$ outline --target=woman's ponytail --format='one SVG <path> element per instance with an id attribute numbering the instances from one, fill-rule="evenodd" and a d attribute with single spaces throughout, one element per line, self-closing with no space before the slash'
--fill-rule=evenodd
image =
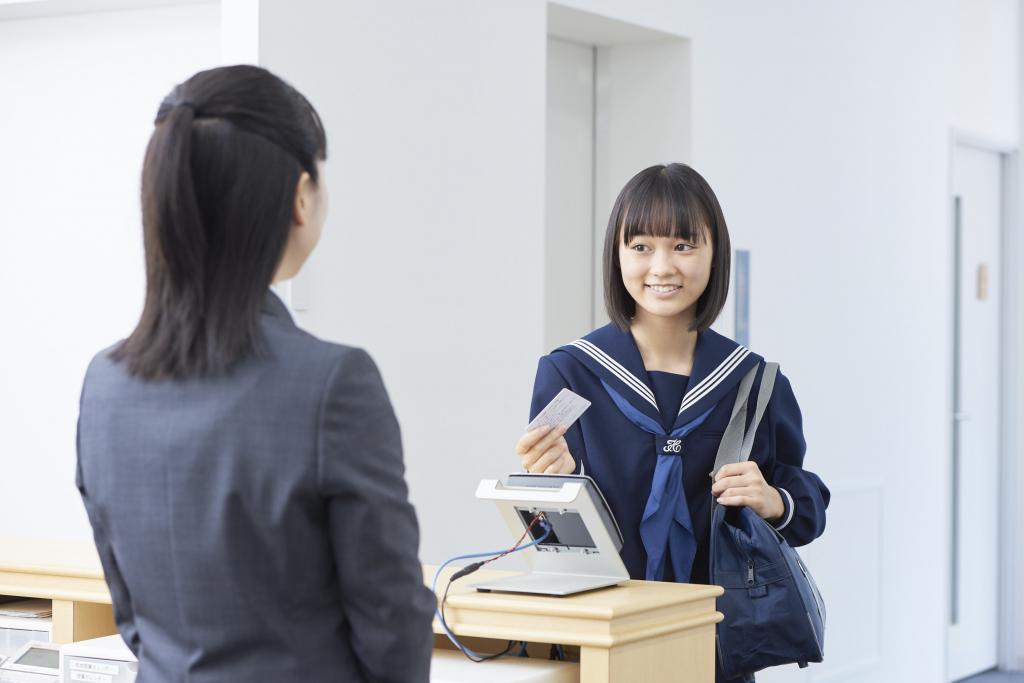
<path id="1" fill-rule="evenodd" d="M 326 157 L 326 140 L 318 116 L 304 97 L 263 68 L 239 65 L 201 72 L 176 88 L 161 104 L 146 152 L 142 177 L 142 200 L 147 284 L 143 313 L 133 333 L 112 352 L 113 359 L 126 362 L 129 373 L 148 379 L 196 377 L 222 373 L 262 349 L 258 323 L 261 307 L 287 241 L 297 180 L 304 170 L 316 179 L 316 162 Z"/>

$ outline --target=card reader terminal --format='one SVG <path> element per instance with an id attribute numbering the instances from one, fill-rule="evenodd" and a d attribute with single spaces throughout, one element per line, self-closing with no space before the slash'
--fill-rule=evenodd
<path id="1" fill-rule="evenodd" d="M 494 500 L 514 538 L 518 538 L 527 528 L 535 541 L 543 536 L 544 530 L 529 523 L 542 512 L 551 529 L 544 541 L 523 552 L 531 568 L 529 574 L 475 584 L 478 590 L 545 594 L 562 596 L 615 585 L 630 578 L 619 554 L 622 546 L 622 535 L 607 502 L 594 481 L 586 475 L 550 475 L 517 473 L 508 476 L 505 482 L 494 480 L 481 480 L 477 490 L 477 498 Z"/>

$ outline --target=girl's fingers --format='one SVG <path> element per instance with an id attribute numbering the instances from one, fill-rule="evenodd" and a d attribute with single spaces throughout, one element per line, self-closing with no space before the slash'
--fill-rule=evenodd
<path id="1" fill-rule="evenodd" d="M 735 487 L 731 487 L 721 494 L 723 496 L 742 496 L 753 499 L 763 496 L 763 492 L 760 488 L 753 486 L 739 486 Z"/>
<path id="2" fill-rule="evenodd" d="M 531 451 L 531 452 L 521 456 L 521 464 L 524 471 L 529 471 L 535 462 L 539 455 Z"/>
<path id="3" fill-rule="evenodd" d="M 559 459 L 566 451 L 558 444 L 546 451 L 530 466 L 529 471 L 533 473 L 542 473 L 550 466 L 556 463 Z"/>
<path id="4" fill-rule="evenodd" d="M 540 449 L 536 447 L 531 449 L 521 456 L 521 461 L 523 465 L 524 469 L 530 470 L 534 465 L 543 455 L 546 451 Z"/>
<path id="5" fill-rule="evenodd" d="M 518 455 L 524 455 L 529 451 L 545 436 L 553 429 L 550 425 L 545 425 L 529 431 L 523 434 L 518 441 L 515 448 Z"/>
<path id="6" fill-rule="evenodd" d="M 525 453 L 521 455 L 521 459 L 525 468 L 533 471 L 531 468 L 536 466 L 539 460 L 546 454 L 554 449 L 568 450 L 567 442 L 561 436 L 556 433 L 546 438 L 541 440 Z"/>
<path id="7" fill-rule="evenodd" d="M 724 465 L 715 473 L 714 478 L 716 482 L 724 478 L 741 475 L 746 471 L 746 462 L 742 463 L 733 463 Z"/>
<path id="8" fill-rule="evenodd" d="M 577 468 L 577 464 L 576 460 L 567 449 L 565 454 L 566 464 L 564 473 L 569 474 L 573 473 Z"/>
<path id="9" fill-rule="evenodd" d="M 764 501 L 764 489 L 756 486 L 745 486 L 726 489 L 717 499 L 719 503 L 729 506 L 745 506 L 755 508 L 759 508 Z"/>
<path id="10" fill-rule="evenodd" d="M 760 471 L 756 462 L 752 461 L 746 461 L 739 463 L 733 463 L 722 466 L 718 471 L 714 473 L 714 481 L 716 482 L 724 478 L 735 476 L 741 476 L 752 475 L 756 477 L 760 475 Z"/>
<path id="11" fill-rule="evenodd" d="M 565 450 L 556 462 L 546 468 L 543 474 L 569 474 L 575 469 L 576 465 L 575 460 L 567 450 Z"/>
<path id="12" fill-rule="evenodd" d="M 558 465 L 558 474 L 571 474 L 576 468 L 576 461 L 566 448 L 556 465 Z"/>
<path id="13" fill-rule="evenodd" d="M 736 475 L 723 478 L 716 481 L 712 485 L 712 495 L 718 495 L 730 488 L 735 488 L 747 486 L 753 486 L 757 484 L 757 480 L 750 476 L 751 475 Z"/>
<path id="14" fill-rule="evenodd" d="M 542 449 L 538 446 L 536 446 L 520 457 L 525 469 L 532 471 L 534 467 L 547 451 L 548 450 Z"/>
<path id="15" fill-rule="evenodd" d="M 557 426 L 552 429 L 541 439 L 533 446 L 533 449 L 543 452 L 548 450 L 560 442 L 564 444 L 563 436 L 568 428 L 561 426 Z"/>

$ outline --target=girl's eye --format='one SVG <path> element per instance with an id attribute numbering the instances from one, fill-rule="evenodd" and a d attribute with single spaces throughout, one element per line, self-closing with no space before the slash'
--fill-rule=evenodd
<path id="1" fill-rule="evenodd" d="M 630 247 L 631 251 L 632 250 L 643 253 L 649 250 L 649 246 L 645 244 L 635 244 Z"/>
<path id="2" fill-rule="evenodd" d="M 695 248 L 693 245 L 686 243 L 680 243 L 675 246 L 675 250 L 678 251 L 684 252 L 692 250 Z"/>

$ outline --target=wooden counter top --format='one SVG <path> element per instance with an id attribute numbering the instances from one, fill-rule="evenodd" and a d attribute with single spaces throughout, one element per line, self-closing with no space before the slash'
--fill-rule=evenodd
<path id="1" fill-rule="evenodd" d="M 607 648 L 691 628 L 719 623 L 723 616 L 715 610 L 714 601 L 724 590 L 717 586 L 638 581 L 628 581 L 618 586 L 565 597 L 554 597 L 496 592 L 482 593 L 475 590 L 472 584 L 516 574 L 512 572 L 481 570 L 458 581 L 450 590 L 446 610 L 446 620 L 453 631 L 460 635 L 516 639 L 507 634 L 514 632 L 526 640 Z M 438 582 L 438 593 L 442 593 L 445 580 L 458 568 L 446 568 Z M 436 567 L 424 566 L 425 581 L 429 587 Z M 440 624 L 435 620 L 434 631 L 441 634 Z"/>
<path id="2" fill-rule="evenodd" d="M 723 617 L 715 608 L 715 599 L 723 593 L 721 587 L 628 580 L 621 585 L 565 597 L 558 597 L 475 591 L 473 584 L 489 579 L 510 576 L 517 572 L 483 570 L 459 580 L 450 590 L 446 611 L 447 623 L 457 635 L 488 643 L 514 641 L 579 646 L 580 680 L 584 683 L 607 683 L 636 680 L 654 683 L 710 683 L 714 678 L 714 627 Z M 49 599 L 53 601 L 53 643 L 72 642 L 116 632 L 99 558 L 91 542 L 44 541 L 0 537 L 0 594 Z M 431 585 L 435 567 L 423 566 L 425 584 Z M 458 568 L 447 568 L 437 585 L 442 590 L 448 575 Z M 436 635 L 443 632 L 436 618 L 432 627 Z"/>

